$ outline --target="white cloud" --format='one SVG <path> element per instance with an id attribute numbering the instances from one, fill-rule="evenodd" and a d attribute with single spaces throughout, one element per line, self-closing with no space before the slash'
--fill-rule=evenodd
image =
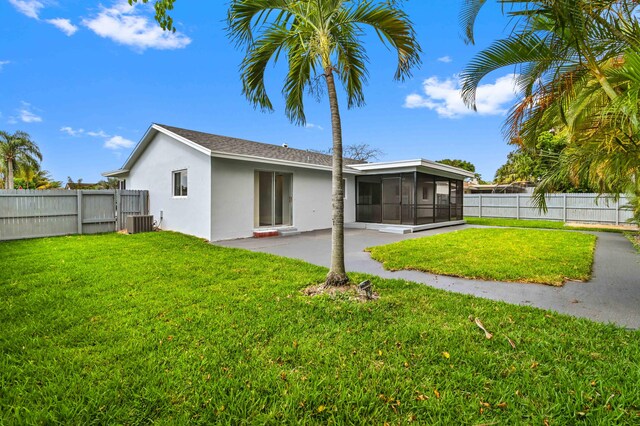
<path id="1" fill-rule="evenodd" d="M 306 123 L 305 128 L 310 129 L 316 129 L 321 131 L 325 129 L 322 126 L 311 123 Z"/>
<path id="2" fill-rule="evenodd" d="M 39 19 L 40 10 L 44 7 L 43 3 L 37 0 L 9 0 L 10 3 L 21 13 L 31 18 L 35 19 Z"/>
<path id="3" fill-rule="evenodd" d="M 68 36 L 72 36 L 78 31 L 78 27 L 72 24 L 69 19 L 59 18 L 49 19 L 45 21 L 49 23 L 56 27 Z"/>
<path id="4" fill-rule="evenodd" d="M 73 129 L 72 127 L 66 126 L 60 129 L 61 132 L 66 133 L 70 136 L 74 136 L 73 137 L 82 135 L 84 133 L 84 129 Z"/>
<path id="5" fill-rule="evenodd" d="M 109 138 L 109 135 L 104 132 L 105 131 L 100 130 L 98 131 L 91 131 L 87 132 L 87 135 L 92 137 Z"/>
<path id="6" fill-rule="evenodd" d="M 3 67 L 6 65 L 10 64 L 11 62 L 12 61 L 4 60 L 2 61 L 0 61 L 0 71 L 2 71 Z"/>
<path id="7" fill-rule="evenodd" d="M 109 139 L 105 141 L 104 147 L 112 150 L 116 150 L 133 147 L 135 145 L 133 141 L 126 139 L 121 136 L 116 135 Z"/>
<path id="8" fill-rule="evenodd" d="M 425 108 L 436 111 L 440 117 L 449 118 L 457 118 L 476 113 L 464 104 L 461 97 L 460 82 L 457 75 L 442 81 L 435 76 L 427 79 L 423 82 L 424 95 L 414 93 L 406 96 L 404 108 Z M 502 115 L 507 112 L 511 102 L 516 98 L 515 75 L 507 75 L 496 79 L 495 83 L 480 85 L 476 93 L 476 99 L 477 113 L 483 115 Z"/>
<path id="9" fill-rule="evenodd" d="M 21 13 L 33 19 L 40 20 L 40 12 L 45 6 L 43 2 L 36 0 L 9 0 L 10 3 Z M 71 36 L 78 31 L 78 27 L 72 24 L 69 19 L 61 18 L 56 18 L 52 19 L 46 19 L 44 21 L 54 26 L 63 32 L 68 36 Z"/>
<path id="10" fill-rule="evenodd" d="M 18 111 L 20 120 L 26 123 L 35 123 L 43 121 L 42 117 L 38 116 L 38 115 L 31 111 L 31 104 L 24 102 L 22 102 L 22 107 Z"/>
<path id="11" fill-rule="evenodd" d="M 182 49 L 191 43 L 191 39 L 185 35 L 162 30 L 150 17 L 136 13 L 136 6 L 130 6 L 126 0 L 121 0 L 110 8 L 102 7 L 98 15 L 90 19 L 83 19 L 83 25 L 90 29 L 100 37 L 111 39 L 117 43 L 131 47 L 136 50 L 143 51 L 149 48 L 156 49 Z"/>
<path id="12" fill-rule="evenodd" d="M 437 58 L 437 61 L 445 63 L 450 63 L 454 60 L 449 56 L 442 56 L 444 57 Z"/>

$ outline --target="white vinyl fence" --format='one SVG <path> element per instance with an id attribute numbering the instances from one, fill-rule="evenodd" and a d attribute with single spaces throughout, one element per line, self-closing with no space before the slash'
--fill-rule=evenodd
<path id="1" fill-rule="evenodd" d="M 92 234 L 118 231 L 125 228 L 127 215 L 148 214 L 148 191 L 114 190 L 0 190 L 0 240 L 10 240 L 76 234 Z"/>
<path id="2" fill-rule="evenodd" d="M 605 195 L 575 193 L 551 194 L 546 197 L 548 211 L 545 213 L 536 208 L 531 194 L 464 194 L 464 217 L 480 217 L 526 219 L 534 219 L 603 224 L 625 224 L 632 215 L 631 210 L 625 206 L 629 203 L 624 195 L 617 201 L 613 195 Z"/>

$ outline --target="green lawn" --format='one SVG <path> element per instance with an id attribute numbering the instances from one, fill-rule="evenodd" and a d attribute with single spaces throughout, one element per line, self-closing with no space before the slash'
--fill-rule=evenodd
<path id="1" fill-rule="evenodd" d="M 0 424 L 198 424 L 406 424 L 544 424 L 627 424 L 640 422 L 640 333 L 538 310 L 454 294 L 399 280 L 372 279 L 381 299 L 370 304 L 301 295 L 300 289 L 323 280 L 327 270 L 295 260 L 208 245 L 200 239 L 165 232 L 148 234 L 69 237 L 0 243 L 0 325 Z M 488 341 L 468 316 L 479 317 L 495 338 Z"/>
<path id="2" fill-rule="evenodd" d="M 588 280 L 591 276 L 596 237 L 592 235 L 573 232 L 515 229 L 482 228 L 484 229 L 468 229 L 427 237 L 406 240 L 388 245 L 368 248 L 373 259 L 383 263 L 386 270 L 413 269 L 437 274 L 490 280 L 539 283 L 555 285 L 561 285 L 567 280 Z"/>
<path id="3" fill-rule="evenodd" d="M 547 229 L 579 230 L 586 231 L 609 232 L 620 233 L 625 231 L 622 229 L 607 227 L 592 227 L 568 226 L 563 222 L 558 221 L 540 220 L 509 219 L 501 218 L 487 218 L 465 217 L 465 221 L 469 224 L 476 225 L 504 227 L 534 228 Z"/>

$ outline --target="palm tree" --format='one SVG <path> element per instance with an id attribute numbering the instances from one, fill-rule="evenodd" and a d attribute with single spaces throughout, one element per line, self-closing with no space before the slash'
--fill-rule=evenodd
<path id="1" fill-rule="evenodd" d="M 38 168 L 40 160 L 42 162 L 42 155 L 38 147 L 26 132 L 16 131 L 13 135 L 0 130 L 0 160 L 3 164 L 6 171 L 5 180 L 5 189 L 14 189 L 14 172 L 19 169 L 24 168 Z"/>
<path id="2" fill-rule="evenodd" d="M 53 180 L 49 172 L 45 170 L 39 170 L 36 175 L 34 179 L 35 186 L 37 190 L 57 189 L 61 188 L 63 182 Z"/>
<path id="3" fill-rule="evenodd" d="M 408 16 L 398 7 L 390 3 L 352 0 L 232 0 L 228 16 L 229 36 L 241 47 L 246 48 L 246 55 L 240 68 L 244 94 L 250 102 L 263 110 L 274 110 L 265 87 L 264 76 L 268 64 L 277 61 L 283 53 L 288 60 L 288 72 L 284 85 L 285 113 L 292 122 L 299 125 L 305 125 L 304 97 L 305 91 L 314 89 L 319 76 L 326 84 L 331 116 L 333 145 L 332 190 L 332 245 L 331 266 L 325 285 L 341 285 L 349 282 L 344 262 L 344 203 L 342 127 L 335 78 L 342 83 L 347 95 L 347 106 L 351 108 L 365 105 L 363 89 L 368 74 L 366 68 L 367 56 L 361 39 L 366 28 L 371 28 L 385 44 L 397 53 L 396 80 L 401 80 L 410 75 L 411 68 L 418 64 L 421 50 Z"/>
<path id="4" fill-rule="evenodd" d="M 395 79 L 402 80 L 410 75 L 411 69 L 420 63 L 421 49 L 408 16 L 398 7 L 402 0 L 373 1 L 369 0 L 231 0 L 228 16 L 229 36 L 241 47 L 246 48 L 246 56 L 241 65 L 243 92 L 250 102 L 261 109 L 271 111 L 273 106 L 265 88 L 264 76 L 267 65 L 278 60 L 281 53 L 286 54 L 289 68 L 283 91 L 286 103 L 285 112 L 290 120 L 299 125 L 305 125 L 304 100 L 305 91 L 317 89 L 318 77 L 326 83 L 331 115 L 333 143 L 332 192 L 332 245 L 331 268 L 326 280 L 326 285 L 340 285 L 348 282 L 344 260 L 344 217 L 342 167 L 342 130 L 335 78 L 339 79 L 346 91 L 348 108 L 363 106 L 365 102 L 363 90 L 368 74 L 366 68 L 368 59 L 362 41 L 366 27 L 372 29 L 385 45 L 396 52 L 398 61 Z M 170 13 L 176 0 L 155 0 L 156 20 L 164 30 L 175 31 Z M 131 3 L 147 3 L 152 0 L 127 0 Z"/>
<path id="5" fill-rule="evenodd" d="M 640 85 L 640 24 L 636 17 L 638 3 L 631 0 L 498 0 L 513 20 L 514 26 L 509 36 L 479 53 L 468 65 L 462 75 L 464 101 L 471 106 L 475 106 L 475 92 L 482 79 L 489 73 L 502 68 L 515 66 L 518 73 L 517 86 L 521 93 L 521 100 L 513 109 L 505 124 L 508 139 L 528 148 L 534 147 L 540 135 L 550 129 L 567 136 L 567 148 L 556 158 L 556 164 L 542 180 L 536 191 L 538 204 L 545 209 L 544 194 L 555 189 L 563 181 L 585 182 L 603 192 L 620 193 L 637 184 L 640 168 L 640 127 L 638 118 Z M 461 15 L 468 42 L 473 42 L 473 28 L 476 16 L 487 0 L 467 0 Z"/>

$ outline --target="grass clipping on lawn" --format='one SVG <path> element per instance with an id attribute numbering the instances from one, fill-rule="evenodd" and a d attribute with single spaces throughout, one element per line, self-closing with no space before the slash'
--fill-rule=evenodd
<path id="1" fill-rule="evenodd" d="M 575 232 L 550 231 L 527 229 L 467 229 L 428 237 L 407 240 L 387 245 L 367 248 L 373 259 L 383 263 L 385 270 L 417 270 L 436 274 L 476 279 L 545 284 L 561 286 L 567 281 L 588 281 L 591 276 L 596 239 L 594 235 Z"/>

